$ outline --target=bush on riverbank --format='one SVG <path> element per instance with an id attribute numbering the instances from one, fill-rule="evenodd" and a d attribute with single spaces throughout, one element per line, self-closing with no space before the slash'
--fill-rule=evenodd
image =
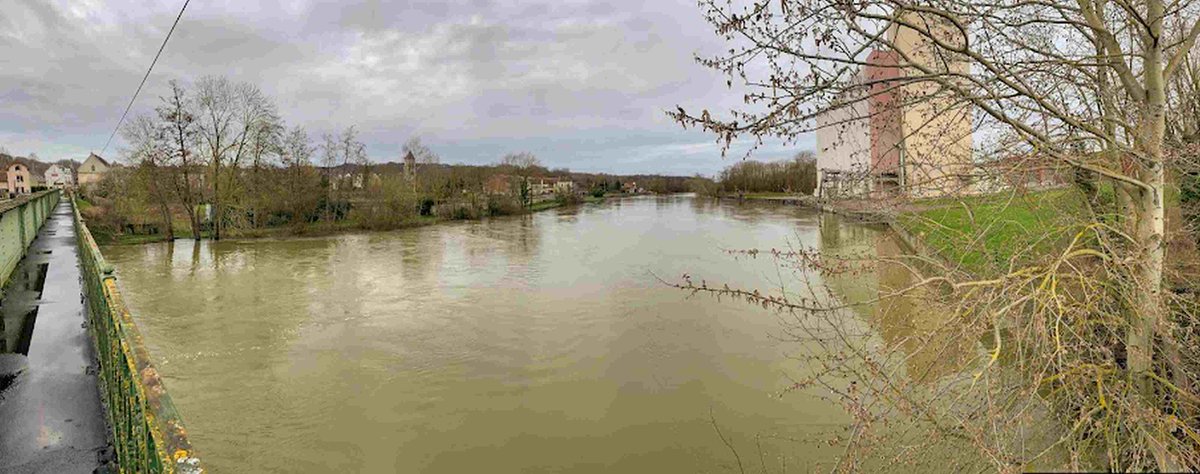
<path id="1" fill-rule="evenodd" d="M 718 197 L 721 193 L 721 185 L 711 180 L 700 177 L 696 177 L 688 181 L 688 191 L 700 196 L 711 197 Z"/>
<path id="2" fill-rule="evenodd" d="M 555 195 L 555 200 L 561 205 L 576 205 L 581 204 L 584 200 L 583 196 L 570 192 L 557 192 Z"/>
<path id="3" fill-rule="evenodd" d="M 411 220 L 420 214 L 422 200 L 416 193 L 411 184 L 399 177 L 389 176 L 372 184 L 372 199 L 359 200 L 354 206 L 351 216 L 364 228 L 374 230 L 393 228 L 400 224 Z"/>
<path id="4" fill-rule="evenodd" d="M 527 208 L 522 206 L 513 198 L 506 196 L 486 196 L 473 199 L 454 200 L 431 206 L 431 212 L 422 215 L 419 211 L 427 202 L 419 200 L 415 202 L 415 211 L 408 211 L 408 203 L 403 198 L 368 204 L 360 203 L 351 208 L 346 218 L 339 220 L 327 220 L 319 219 L 309 222 L 294 222 L 287 225 L 228 229 L 226 238 L 252 238 L 327 235 L 360 230 L 381 231 L 418 227 L 449 220 L 467 220 L 525 214 L 565 206 L 565 202 L 553 199 L 536 203 Z M 160 233 L 135 233 L 114 231 L 112 225 L 107 223 L 112 217 L 103 213 L 103 207 L 91 206 L 87 214 L 94 217 L 99 224 L 93 233 L 99 244 L 140 244 L 164 241 L 166 236 Z M 175 239 L 193 238 L 187 228 L 177 227 Z M 589 196 L 572 204 L 601 202 L 604 198 L 593 198 Z M 210 237 L 206 231 L 201 237 Z"/>
<path id="5" fill-rule="evenodd" d="M 742 161 L 731 166 L 722 171 L 717 182 L 720 191 L 726 193 L 783 193 L 812 195 L 815 189 L 817 176 L 815 159 L 813 153 L 806 151 L 797 154 L 793 159 L 781 162 L 761 162 L 752 160 Z M 690 184 L 694 193 L 698 184 L 693 180 Z"/>

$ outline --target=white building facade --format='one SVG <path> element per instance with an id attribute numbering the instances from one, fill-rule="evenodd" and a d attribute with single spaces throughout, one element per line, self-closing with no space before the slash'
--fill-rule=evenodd
<path id="1" fill-rule="evenodd" d="M 49 167 L 44 174 L 46 187 L 61 189 L 74 187 L 74 181 L 73 174 L 69 168 L 55 164 Z"/>
<path id="2" fill-rule="evenodd" d="M 840 100 L 842 107 L 832 108 L 816 118 L 817 166 L 818 175 L 816 195 L 820 198 L 838 198 L 864 196 L 870 192 L 871 137 L 868 101 L 860 95 L 847 95 Z"/>

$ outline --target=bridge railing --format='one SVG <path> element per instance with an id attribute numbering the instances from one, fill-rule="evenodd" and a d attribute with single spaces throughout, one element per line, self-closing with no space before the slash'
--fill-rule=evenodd
<path id="1" fill-rule="evenodd" d="M 189 441 L 185 427 L 155 367 L 118 289 L 113 269 L 105 260 L 80 214 L 77 206 L 73 206 L 75 227 L 84 281 L 83 285 L 89 309 L 89 326 L 99 363 L 99 382 L 111 429 L 115 453 L 121 472 L 150 473 L 203 473 L 204 469 Z"/>
<path id="2" fill-rule="evenodd" d="M 36 237 L 40 228 L 59 201 L 60 193 L 57 189 L 22 196 L 12 199 L 0 201 L 0 287 L 4 286 L 25 254 L 28 247 Z"/>

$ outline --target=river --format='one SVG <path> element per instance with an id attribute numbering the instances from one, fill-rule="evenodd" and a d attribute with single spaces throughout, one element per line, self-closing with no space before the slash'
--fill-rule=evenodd
<path id="1" fill-rule="evenodd" d="M 667 287 L 657 279 L 676 281 L 683 275 L 732 286 L 770 288 L 791 277 L 768 258 L 736 259 L 724 250 L 812 245 L 830 253 L 875 248 L 880 231 L 789 206 L 719 202 L 685 196 L 627 198 L 517 217 L 453 223 L 397 231 L 308 238 L 114 246 L 103 250 L 118 270 L 120 285 L 201 455 L 213 472 L 737 472 L 739 462 L 753 472 L 809 471 L 842 452 L 821 442 L 849 422 L 844 411 L 816 388 L 780 395 L 799 368 L 775 313 L 744 303 L 690 294 Z"/>

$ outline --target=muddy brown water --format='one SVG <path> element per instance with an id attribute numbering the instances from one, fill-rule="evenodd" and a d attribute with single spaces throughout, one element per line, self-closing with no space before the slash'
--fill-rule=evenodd
<path id="1" fill-rule="evenodd" d="M 820 442 L 843 429 L 849 418 L 817 389 L 778 396 L 798 370 L 776 314 L 739 302 L 696 296 L 666 287 L 657 278 L 676 281 L 683 275 L 732 286 L 770 288 L 796 276 L 780 271 L 770 258 L 735 259 L 723 250 L 811 245 L 826 251 L 876 250 L 880 231 L 790 206 L 717 202 L 686 196 L 628 198 L 510 218 L 448 224 L 390 232 L 279 240 L 167 243 L 104 248 L 197 448 L 213 472 L 737 472 L 739 461 L 753 472 L 809 471 L 833 460 L 843 449 Z M 719 437 L 714 422 L 738 456 Z"/>

